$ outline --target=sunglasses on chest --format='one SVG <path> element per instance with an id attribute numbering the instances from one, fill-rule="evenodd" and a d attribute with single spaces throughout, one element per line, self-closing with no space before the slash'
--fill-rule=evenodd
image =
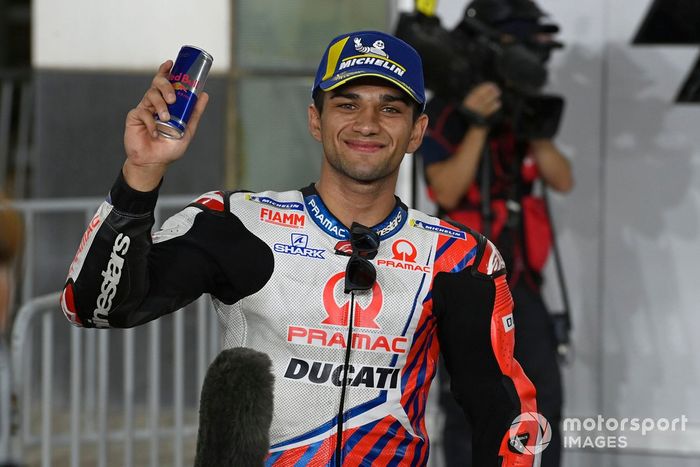
<path id="1" fill-rule="evenodd" d="M 376 281 L 376 270 L 373 264 L 369 260 L 376 257 L 380 242 L 378 234 L 369 228 L 358 223 L 354 222 L 350 229 L 350 243 L 352 247 L 352 253 L 347 265 L 345 273 L 345 283 L 344 292 L 347 293 L 371 289 Z"/>

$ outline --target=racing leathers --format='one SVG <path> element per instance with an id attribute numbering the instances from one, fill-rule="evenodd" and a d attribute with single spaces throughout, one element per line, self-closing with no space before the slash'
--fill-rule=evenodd
<path id="1" fill-rule="evenodd" d="M 245 346 L 269 354 L 274 366 L 274 409 L 267 466 L 383 465 L 425 466 L 430 448 L 424 418 L 429 387 L 435 373 L 438 352 L 442 352 L 452 378 L 452 390 L 474 426 L 475 463 L 480 466 L 531 466 L 534 459 L 523 444 L 531 444 L 538 436 L 537 423 L 512 423 L 521 413 L 536 412 L 535 389 L 512 356 L 514 346 L 511 296 L 506 283 L 503 262 L 495 247 L 481 235 L 408 208 L 398 199 L 387 219 L 372 228 L 380 237 L 379 253 L 371 261 L 377 271 L 373 289 L 346 295 L 342 287 L 351 248 L 348 231 L 325 206 L 313 184 L 299 191 L 250 193 L 209 192 L 166 221 L 158 232 L 151 234 L 158 189 L 147 193 L 131 190 L 121 174 L 90 223 L 71 266 L 61 300 L 62 311 L 73 324 L 86 327 L 134 327 L 180 309 L 204 293 L 210 294 L 223 329 L 223 347 Z"/>

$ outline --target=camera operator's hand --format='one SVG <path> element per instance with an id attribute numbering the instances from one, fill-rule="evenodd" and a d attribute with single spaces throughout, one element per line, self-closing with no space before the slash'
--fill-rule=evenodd
<path id="1" fill-rule="evenodd" d="M 490 119 L 501 107 L 501 89 L 492 82 L 484 82 L 475 86 L 462 101 L 462 105 L 457 111 L 465 120 L 469 126 L 456 150 L 449 159 L 430 164 L 426 169 L 426 173 L 429 185 L 433 192 L 436 201 L 443 209 L 448 210 L 456 208 L 469 187 L 474 181 L 484 147 L 487 142 L 491 124 Z"/>
<path id="2" fill-rule="evenodd" d="M 467 110 L 481 117 L 485 120 L 489 118 L 501 108 L 501 90 L 494 82 L 484 82 L 475 86 L 462 101 L 462 107 Z"/>

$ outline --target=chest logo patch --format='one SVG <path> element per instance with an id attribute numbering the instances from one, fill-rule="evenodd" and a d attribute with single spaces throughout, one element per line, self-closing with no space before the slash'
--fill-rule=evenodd
<path id="1" fill-rule="evenodd" d="M 308 234 L 292 233 L 290 243 L 288 244 L 280 243 L 276 243 L 273 245 L 274 251 L 279 253 L 295 255 L 312 258 L 324 259 L 323 255 L 324 251 L 323 249 L 308 248 Z"/>
<path id="2" fill-rule="evenodd" d="M 323 303 L 328 316 L 321 324 L 329 325 L 348 326 L 349 314 L 350 297 L 349 294 L 342 304 L 336 301 L 335 291 L 339 283 L 344 280 L 345 272 L 339 272 L 330 278 L 326 284 L 323 291 Z M 379 329 L 376 319 L 381 309 L 383 302 L 383 292 L 377 281 L 374 285 L 370 293 L 371 297 L 369 303 L 363 306 L 358 299 L 365 296 L 356 296 L 355 301 L 354 319 L 353 326 L 361 328 Z"/>
<path id="3" fill-rule="evenodd" d="M 413 243 L 405 239 L 397 239 L 392 245 L 392 259 L 377 259 L 377 266 L 382 266 L 397 269 L 427 273 L 431 272 L 430 266 L 423 266 L 416 264 L 416 260 L 418 253 L 417 249 Z"/>
<path id="4" fill-rule="evenodd" d="M 403 239 L 399 239 L 393 243 L 392 248 L 393 259 L 406 262 L 415 263 L 417 255 L 417 250 L 415 246 L 410 241 Z"/>
<path id="5" fill-rule="evenodd" d="M 269 223 L 282 226 L 296 228 L 303 228 L 305 224 L 305 215 L 293 212 L 282 212 L 264 207 L 260 211 L 260 220 Z"/>

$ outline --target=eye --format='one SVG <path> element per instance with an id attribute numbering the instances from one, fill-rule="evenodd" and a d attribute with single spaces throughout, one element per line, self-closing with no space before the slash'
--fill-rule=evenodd
<path id="1" fill-rule="evenodd" d="M 355 104 L 351 102 L 347 101 L 349 102 L 339 102 L 336 106 L 336 107 L 341 109 L 352 110 L 356 108 Z"/>
<path id="2" fill-rule="evenodd" d="M 398 114 L 401 113 L 401 109 L 398 108 L 394 106 L 386 106 L 382 108 L 382 111 L 386 113 Z"/>

